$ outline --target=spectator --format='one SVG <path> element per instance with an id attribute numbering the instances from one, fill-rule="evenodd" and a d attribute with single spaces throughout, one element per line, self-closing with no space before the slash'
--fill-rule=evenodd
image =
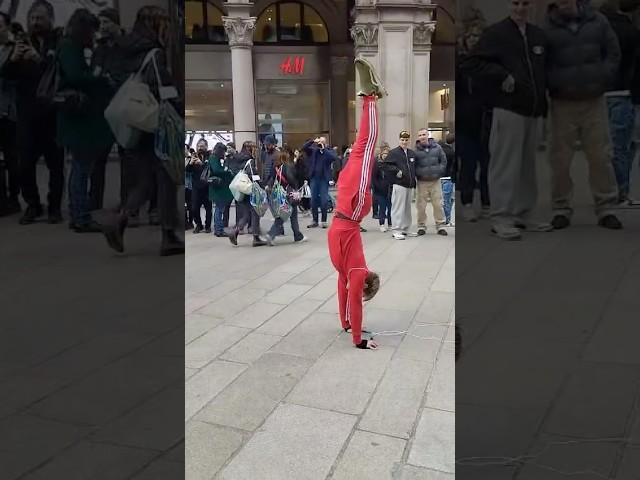
<path id="1" fill-rule="evenodd" d="M 155 181 L 157 185 L 162 237 L 161 255 L 166 256 L 171 255 L 184 254 L 184 242 L 177 234 L 176 230 L 178 223 L 177 200 L 177 186 L 154 152 L 154 133 L 143 134 L 138 145 L 124 153 L 137 160 L 131 163 L 131 188 L 122 212 L 114 222 L 104 227 L 104 232 L 110 247 L 119 252 L 124 251 L 123 236 L 128 223 L 128 218 L 131 212 L 136 212 L 148 200 Z M 130 74 L 139 70 L 147 57 L 155 59 L 161 81 L 164 87 L 172 86 L 172 80 L 166 66 L 166 47 L 169 19 L 165 9 L 153 6 L 146 6 L 138 10 L 135 23 L 131 33 L 122 37 L 119 43 L 121 54 L 121 66 L 123 74 Z M 143 72 L 143 81 L 148 84 L 156 99 L 160 100 L 158 84 L 153 66 L 149 65 Z M 181 98 L 171 99 L 178 111 L 182 111 Z"/>
<path id="2" fill-rule="evenodd" d="M 325 137 L 319 137 L 314 140 L 310 140 L 303 145 L 302 149 L 307 154 L 309 170 L 311 193 L 311 206 L 313 222 L 307 228 L 316 228 L 320 226 L 318 209 L 320 208 L 321 212 L 321 225 L 323 229 L 328 227 L 327 219 L 329 194 L 329 183 L 332 179 L 332 172 L 331 167 L 336 158 L 334 150 L 327 147 Z"/>
<path id="3" fill-rule="evenodd" d="M 229 210 L 233 197 L 229 189 L 229 185 L 233 178 L 232 174 L 224 160 L 227 149 L 223 144 L 219 142 L 215 146 L 212 154 L 209 158 L 210 171 L 212 179 L 209 189 L 210 199 L 215 205 L 214 218 L 214 235 L 217 237 L 227 237 L 225 230 L 225 217 L 228 225 L 228 218 Z"/>
<path id="4" fill-rule="evenodd" d="M 554 214 L 552 222 L 555 229 L 568 228 L 573 213 L 571 202 L 573 188 L 570 171 L 576 141 L 580 140 L 589 165 L 589 177 L 599 226 L 610 229 L 619 229 L 623 226 L 614 213 L 618 202 L 618 193 L 610 150 L 606 105 L 604 94 L 615 79 L 618 71 L 621 57 L 619 44 L 614 31 L 605 17 L 594 9 L 587 0 L 558 0 L 557 4 L 551 5 L 547 12 L 545 29 L 548 42 L 548 77 L 551 106 L 552 134 L 551 138 L 550 159 L 552 174 L 552 206 Z"/>
<path id="5" fill-rule="evenodd" d="M 441 146 L 447 158 L 447 164 L 445 176 L 441 178 L 443 197 L 443 206 L 445 217 L 445 221 L 448 226 L 453 226 L 452 213 L 456 189 L 455 184 L 457 176 L 457 164 L 455 150 L 455 136 L 452 132 L 446 135 L 445 141 L 444 141 Z"/>
<path id="6" fill-rule="evenodd" d="M 250 197 L 245 195 L 241 201 L 236 201 L 236 208 L 238 212 L 239 219 L 234 229 L 228 236 L 230 241 L 234 246 L 238 246 L 238 237 L 241 231 L 251 222 L 251 229 L 253 236 L 252 247 L 260 247 L 268 244 L 261 237 L 260 222 L 260 218 L 250 204 Z M 247 174 L 251 177 L 251 171 L 258 172 L 256 161 L 256 146 L 254 142 L 249 141 L 245 141 L 240 152 L 239 152 L 226 164 L 234 177 L 242 170 L 247 169 Z"/>
<path id="7" fill-rule="evenodd" d="M 640 6 L 640 2 L 636 0 L 617 0 L 610 1 L 602 7 L 602 12 L 607 18 L 617 36 L 621 51 L 621 62 L 613 83 L 605 94 L 607 102 L 611 140 L 613 144 L 613 164 L 618 187 L 618 201 L 621 206 L 636 206 L 640 204 L 629 197 L 631 173 L 634 157 L 633 138 L 635 118 L 634 104 L 631 93 L 636 70 L 640 69 L 638 54 L 640 50 L 640 31 L 633 23 L 633 14 Z"/>
<path id="8" fill-rule="evenodd" d="M 0 181 L 0 216 L 12 215 L 21 211 L 18 195 L 20 190 L 19 183 L 19 167 L 16 140 L 16 121 L 17 117 L 16 106 L 16 81 L 11 77 L 13 64 L 10 60 L 16 46 L 11 30 L 10 19 L 8 15 L 0 12 L 0 150 L 3 154 L 8 176 L 8 186 L 5 182 L 4 171 Z"/>
<path id="9" fill-rule="evenodd" d="M 491 208 L 492 230 L 498 237 L 507 240 L 521 239 L 521 228 L 533 231 L 552 231 L 551 225 L 537 222 L 532 218 L 537 199 L 536 162 L 538 119 L 546 113 L 545 72 L 546 39 L 542 31 L 527 21 L 530 11 L 530 1 L 512 1 L 510 17 L 487 28 L 476 46 L 464 60 L 461 67 L 467 74 L 486 84 L 489 95 L 489 103 L 493 108 L 490 146 L 491 160 L 489 164 L 489 187 L 491 194 Z"/>
<path id="10" fill-rule="evenodd" d="M 15 63 L 17 79 L 17 135 L 20 164 L 21 190 L 27 207 L 19 223 L 23 225 L 31 224 L 45 213 L 40 197 L 36 176 L 36 164 L 42 155 L 49 171 L 48 222 L 54 224 L 62 222 L 61 203 L 64 185 L 64 151 L 56 142 L 56 113 L 52 105 L 53 99 L 48 99 L 44 102 L 37 99 L 36 91 L 44 73 L 56 59 L 56 53 L 63 31 L 54 27 L 54 8 L 47 0 L 36 0 L 29 9 L 27 15 L 28 33 L 18 36 L 12 59 Z M 34 141 L 34 132 L 37 132 L 37 141 Z"/>
<path id="11" fill-rule="evenodd" d="M 106 76 L 95 76 L 85 61 L 85 51 L 93 46 L 94 36 L 99 26 L 97 18 L 85 9 L 78 9 L 72 15 L 68 23 L 65 37 L 60 43 L 58 56 L 60 79 L 60 90 L 73 92 L 73 97 L 66 102 L 76 101 L 80 103 L 75 109 L 59 108 L 57 119 L 57 136 L 58 144 L 66 148 L 71 156 L 71 170 L 69 178 L 70 227 L 77 233 L 100 233 L 102 228 L 91 218 L 88 191 L 88 184 L 92 166 L 96 162 L 104 161 L 112 148 L 114 139 L 103 113 L 112 95 L 110 84 Z"/>
<path id="12" fill-rule="evenodd" d="M 212 203 L 209 197 L 209 185 L 207 181 L 202 179 L 202 173 L 208 166 L 208 161 L 211 154 L 208 150 L 208 143 L 206 139 L 202 138 L 197 143 L 197 154 L 187 166 L 187 170 L 191 173 L 192 193 L 192 211 L 191 218 L 195 225 L 193 232 L 195 234 L 201 233 L 203 229 L 201 214 L 201 208 L 205 208 L 205 218 L 204 233 L 211 233 L 212 211 Z"/>
<path id="13" fill-rule="evenodd" d="M 380 155 L 377 159 L 373 168 L 372 179 L 373 195 L 377 200 L 379 207 L 379 211 L 378 220 L 381 232 L 386 232 L 392 227 L 391 212 L 391 205 L 394 175 L 386 167 L 385 163 L 388 157 L 390 149 L 388 145 L 382 145 Z M 387 224 L 385 227 L 385 220 Z"/>
<path id="14" fill-rule="evenodd" d="M 442 198 L 442 187 L 441 178 L 445 175 L 447 166 L 447 159 L 443 149 L 437 144 L 433 138 L 429 138 L 428 129 L 419 130 L 416 144 L 415 157 L 415 168 L 417 180 L 418 235 L 426 235 L 426 212 L 427 202 L 431 202 L 438 235 L 446 236 L 448 232 L 444 229 L 445 221 Z"/>
<path id="15" fill-rule="evenodd" d="M 278 154 L 277 145 L 278 142 L 274 135 L 266 135 L 264 142 L 264 150 L 261 151 L 260 158 L 260 162 L 262 171 L 260 173 L 263 178 L 271 178 L 273 173 L 275 160 Z"/>
<path id="16" fill-rule="evenodd" d="M 410 137 L 410 133 L 404 130 L 399 133 L 399 146 L 391 150 L 387 160 L 389 164 L 388 169 L 395 178 L 392 193 L 392 212 L 391 210 L 393 237 L 397 240 L 405 240 L 407 236 L 412 237 L 416 237 L 417 233 L 408 231 L 412 223 L 412 214 L 411 214 L 413 194 L 417 184 L 415 166 L 416 153 L 408 148 Z"/>
<path id="17" fill-rule="evenodd" d="M 98 15 L 99 27 L 99 37 L 91 61 L 94 75 L 111 77 L 117 74 L 117 64 L 119 57 L 117 43 L 123 32 L 120 26 L 120 20 L 118 11 L 112 8 L 107 8 L 100 11 Z M 98 210 L 103 208 L 106 165 L 110 151 L 104 156 L 96 159 L 93 165 L 90 180 L 89 200 L 90 210 Z M 121 170 L 121 203 L 124 203 L 126 196 L 126 166 L 122 149 L 120 150 Z M 122 84 L 125 79 L 121 78 L 112 78 L 113 82 L 118 85 Z"/>
<path id="18" fill-rule="evenodd" d="M 288 191 L 296 191 L 300 189 L 302 185 L 299 174 L 296 170 L 293 160 L 288 152 L 282 151 L 277 154 L 271 176 L 266 180 L 268 190 L 272 189 L 276 180 Z M 305 242 L 307 239 L 300 231 L 298 219 L 298 210 L 296 205 L 292 205 L 290 220 L 292 230 L 294 235 L 294 242 Z M 277 236 L 282 234 L 284 221 L 280 218 L 276 218 L 270 230 L 266 236 L 267 242 L 270 246 L 274 246 L 274 241 Z"/>
<path id="19" fill-rule="evenodd" d="M 192 161 L 192 157 L 196 152 L 191 149 L 185 143 L 185 230 L 187 231 L 193 229 L 194 226 L 192 216 L 191 218 L 192 204 L 192 176 L 187 167 Z"/>

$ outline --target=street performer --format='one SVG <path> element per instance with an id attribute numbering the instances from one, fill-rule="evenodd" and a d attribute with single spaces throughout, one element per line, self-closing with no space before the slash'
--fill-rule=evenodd
<path id="1" fill-rule="evenodd" d="M 378 130 L 376 102 L 387 94 L 372 65 L 364 59 L 357 58 L 355 63 L 360 85 L 358 95 L 363 97 L 363 111 L 357 138 L 347 164 L 341 172 L 338 182 L 336 212 L 328 234 L 329 249 L 331 260 L 339 275 L 338 282 L 338 292 L 339 312 L 342 328 L 347 332 L 351 332 L 354 345 L 361 349 L 377 349 L 377 344 L 371 339 L 362 339 L 362 328 L 363 302 L 372 299 L 378 291 L 380 283 L 378 275 L 367 268 L 360 231 L 360 223 L 370 211 L 372 206 L 371 181 Z"/>

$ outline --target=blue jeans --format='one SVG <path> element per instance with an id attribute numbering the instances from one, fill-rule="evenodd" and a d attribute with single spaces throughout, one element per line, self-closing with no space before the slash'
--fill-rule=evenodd
<path id="1" fill-rule="evenodd" d="M 77 225 L 88 225 L 92 220 L 89 203 L 88 186 L 89 180 L 94 162 L 102 155 L 105 149 L 87 148 L 77 148 L 71 149 L 71 169 L 69 177 L 69 203 L 71 222 Z"/>
<path id="2" fill-rule="evenodd" d="M 311 206 L 313 221 L 313 223 L 318 223 L 318 209 L 321 208 L 322 222 L 327 222 L 327 216 L 329 192 L 329 187 L 328 180 L 317 178 L 311 178 L 310 182 L 311 194 Z"/>
<path id="3" fill-rule="evenodd" d="M 630 177 L 634 154 L 634 150 L 632 145 L 634 128 L 635 116 L 634 106 L 630 97 L 607 97 L 607 102 L 609 117 L 609 124 L 611 140 L 613 148 L 613 164 L 619 192 L 619 197 L 622 199 L 628 197 L 630 188 Z"/>
<path id="4" fill-rule="evenodd" d="M 232 202 L 224 203 L 220 202 L 216 202 L 215 206 L 214 215 L 214 234 L 220 234 L 224 233 L 225 224 L 224 222 L 225 216 L 225 212 L 228 216 L 227 212 Z"/>
<path id="5" fill-rule="evenodd" d="M 456 134 L 457 154 L 461 160 L 459 177 L 462 205 L 469 205 L 473 203 L 475 189 L 479 185 L 481 201 L 482 206 L 488 206 L 490 203 L 490 198 L 488 184 L 488 179 L 489 153 L 480 138 L 462 134 Z M 479 182 L 476 180 L 478 167 L 479 165 Z"/>
<path id="6" fill-rule="evenodd" d="M 294 236 L 294 241 L 299 241 L 303 239 L 303 235 L 300 231 L 298 219 L 298 210 L 297 206 L 292 208 L 292 212 L 290 218 L 291 225 Z M 271 237 L 275 239 L 279 235 L 283 235 L 284 229 L 284 221 L 280 218 L 276 218 L 271 228 L 268 233 Z"/>
<path id="7" fill-rule="evenodd" d="M 451 223 L 451 215 L 454 198 L 455 185 L 451 179 L 441 179 L 442 186 L 443 198 L 443 207 L 445 215 L 445 219 L 446 223 Z"/>
<path id="8" fill-rule="evenodd" d="M 384 226 L 385 220 L 387 220 L 387 224 L 390 228 L 392 226 L 391 217 L 391 198 L 385 195 L 375 194 L 374 198 L 378 205 L 378 218 L 380 226 Z"/>

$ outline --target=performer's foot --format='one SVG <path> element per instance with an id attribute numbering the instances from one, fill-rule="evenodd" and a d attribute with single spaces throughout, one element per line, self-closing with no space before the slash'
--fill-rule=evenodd
<path id="1" fill-rule="evenodd" d="M 355 64 L 358 75 L 358 96 L 375 96 L 379 98 L 382 98 L 388 95 L 388 94 L 372 64 L 363 58 L 355 58 Z"/>
<path id="2" fill-rule="evenodd" d="M 355 347 L 359 349 L 369 349 L 374 350 L 378 348 L 378 345 L 373 340 L 369 339 L 370 340 L 362 340 L 359 344 L 355 344 Z"/>

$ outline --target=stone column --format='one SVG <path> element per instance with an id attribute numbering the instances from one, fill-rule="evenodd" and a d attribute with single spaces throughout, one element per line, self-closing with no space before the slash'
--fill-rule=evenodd
<path id="1" fill-rule="evenodd" d="M 348 80 L 347 75 L 350 61 L 348 57 L 338 56 L 332 56 L 331 61 L 332 66 L 331 89 L 331 143 L 340 148 L 348 143 L 348 131 L 349 127 L 348 122 L 348 102 L 349 98 L 348 91 Z"/>
<path id="2" fill-rule="evenodd" d="M 369 22 L 355 23 L 350 32 L 355 46 L 355 56 L 364 58 L 370 62 L 379 70 L 378 51 L 378 27 L 377 23 Z M 360 97 L 356 97 L 355 120 L 356 132 L 359 128 L 362 106 L 362 101 Z M 381 110 L 385 106 L 380 104 L 379 111 L 379 116 L 383 116 Z M 356 72 L 356 87 L 356 91 L 358 87 L 358 76 Z"/>
<path id="3" fill-rule="evenodd" d="M 431 43 L 431 39 L 435 29 L 435 22 L 422 22 L 413 26 L 413 96 L 410 125 L 413 138 L 417 133 L 418 129 L 424 128 L 428 128 L 429 110 L 429 91 Z M 440 108 L 440 105 L 436 105 L 432 108 Z"/>
<path id="4" fill-rule="evenodd" d="M 237 148 L 240 149 L 243 142 L 250 140 L 257 143 L 256 122 L 255 91 L 252 56 L 253 34 L 255 29 L 256 17 L 245 17 L 235 16 L 233 17 L 223 17 L 223 24 L 228 37 L 231 51 L 234 119 L 234 138 Z"/>

